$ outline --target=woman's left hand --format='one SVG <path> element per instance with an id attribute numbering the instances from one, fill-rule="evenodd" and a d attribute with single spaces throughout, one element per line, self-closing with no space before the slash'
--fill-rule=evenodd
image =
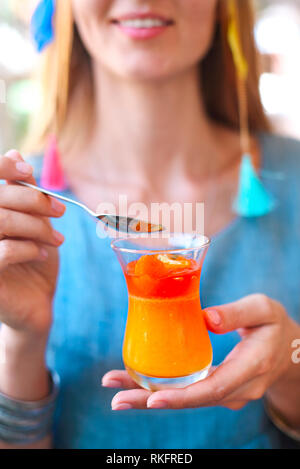
<path id="1" fill-rule="evenodd" d="M 102 384 L 106 387 L 123 388 L 128 390 L 117 392 L 112 401 L 112 410 L 157 408 L 164 409 L 173 409 L 192 408 L 210 406 L 223 406 L 236 410 L 242 408 L 250 401 L 259 399 L 278 382 L 288 380 L 289 371 L 292 366 L 292 342 L 300 336 L 300 327 L 289 317 L 281 304 L 261 294 L 256 294 L 244 298 L 236 302 L 204 310 L 205 317 L 208 329 L 217 334 L 222 334 L 237 330 L 242 339 L 226 358 L 223 363 L 214 369 L 206 379 L 182 389 L 169 389 L 151 392 L 141 388 L 130 378 L 126 371 L 115 370 L 107 373 L 103 378 Z"/>

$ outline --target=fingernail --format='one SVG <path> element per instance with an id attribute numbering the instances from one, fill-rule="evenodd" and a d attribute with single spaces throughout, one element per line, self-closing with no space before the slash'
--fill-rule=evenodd
<path id="1" fill-rule="evenodd" d="M 122 384 L 121 381 L 117 380 L 106 380 L 101 382 L 103 387 L 118 388 L 122 388 Z"/>
<path id="2" fill-rule="evenodd" d="M 42 259 L 47 259 L 48 257 L 48 251 L 44 248 L 43 247 L 40 251 L 40 255 Z"/>
<path id="3" fill-rule="evenodd" d="M 222 320 L 220 315 L 217 310 L 211 309 L 206 309 L 205 312 L 209 319 L 212 324 L 217 325 L 217 326 L 221 324 Z"/>
<path id="4" fill-rule="evenodd" d="M 64 240 L 64 236 L 59 232 L 55 230 L 53 230 L 53 235 L 56 241 L 60 243 L 62 243 Z"/>
<path id="5" fill-rule="evenodd" d="M 58 214 L 63 213 L 65 209 L 65 207 L 62 203 L 57 200 L 53 198 L 51 200 L 51 205 L 54 212 Z"/>
<path id="6" fill-rule="evenodd" d="M 18 151 L 14 149 L 12 149 L 7 152 L 6 152 L 4 156 L 7 157 L 8 157 L 16 161 L 20 161 L 20 155 Z"/>
<path id="7" fill-rule="evenodd" d="M 156 400 L 155 401 L 151 401 L 147 402 L 147 407 L 153 409 L 159 409 L 168 408 L 169 406 L 169 405 L 166 401 Z"/>
<path id="8" fill-rule="evenodd" d="M 20 162 L 16 163 L 16 168 L 21 174 L 28 175 L 32 174 L 33 170 L 32 166 L 27 163 L 23 162 Z"/>
<path id="9" fill-rule="evenodd" d="M 125 403 L 120 403 L 122 404 L 118 404 L 114 406 L 112 406 L 112 410 L 114 411 L 121 410 L 126 410 L 133 409 L 133 406 L 131 404 Z"/>

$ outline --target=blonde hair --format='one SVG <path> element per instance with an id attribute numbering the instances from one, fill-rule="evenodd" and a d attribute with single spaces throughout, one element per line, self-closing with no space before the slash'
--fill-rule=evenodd
<path id="1" fill-rule="evenodd" d="M 82 138 L 89 127 L 88 119 L 93 117 L 93 82 L 91 60 L 82 42 L 73 19 L 71 0 L 57 0 L 56 4 L 55 25 L 55 41 L 48 47 L 43 57 L 40 77 L 43 99 L 42 108 L 37 117 L 33 119 L 26 145 L 26 150 L 37 151 L 43 150 L 47 137 L 51 133 L 55 133 L 62 149 L 66 148 L 74 139 L 74 134 L 78 135 L 78 131 L 74 133 L 74 128 L 80 128 Z M 202 89 L 207 113 L 211 118 L 224 125 L 239 130 L 239 112 L 236 79 L 236 72 L 227 38 L 229 17 L 228 0 L 219 0 L 215 33 L 210 50 L 200 65 Z M 237 0 L 237 6 L 240 25 L 241 40 L 245 56 L 249 65 L 249 73 L 247 81 L 248 115 L 250 130 L 253 132 L 269 130 L 269 123 L 264 113 L 259 92 L 259 62 L 253 34 L 254 24 L 254 9 L 251 0 Z M 82 118 L 84 114 L 85 126 L 82 125 Z"/>

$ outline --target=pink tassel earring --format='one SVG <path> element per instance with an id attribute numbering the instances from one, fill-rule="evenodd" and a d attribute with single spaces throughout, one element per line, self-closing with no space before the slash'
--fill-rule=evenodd
<path id="1" fill-rule="evenodd" d="M 54 24 L 55 6 L 56 8 L 55 0 L 40 0 L 31 20 L 31 32 L 38 51 L 43 52 L 46 47 L 53 42 L 55 37 Z M 60 157 L 57 139 L 55 135 L 50 135 L 44 156 L 42 172 L 40 182 L 42 187 L 49 190 L 58 191 L 62 191 L 66 189 L 67 185 L 65 181 L 63 172 L 60 161 Z"/>
<path id="2" fill-rule="evenodd" d="M 50 135 L 47 147 L 45 152 L 41 177 L 41 183 L 42 187 L 49 190 L 58 191 L 64 191 L 67 187 L 60 161 L 60 157 L 58 145 L 57 140 L 55 135 Z"/>

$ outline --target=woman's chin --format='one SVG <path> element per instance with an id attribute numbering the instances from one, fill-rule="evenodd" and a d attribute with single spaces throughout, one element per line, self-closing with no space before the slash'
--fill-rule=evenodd
<path id="1" fill-rule="evenodd" d="M 123 71 L 122 74 L 119 73 L 120 78 L 123 78 L 128 80 L 144 82 L 149 82 L 153 81 L 153 82 L 170 78 L 171 74 L 167 72 L 163 72 L 160 70 L 156 70 L 134 69 L 135 70 L 130 69 L 132 70 Z"/>
<path id="2" fill-rule="evenodd" d="M 136 66 L 123 67 L 122 69 L 111 68 L 110 70 L 114 75 L 119 77 L 123 79 L 135 81 L 154 81 L 163 80 L 167 79 L 176 74 L 176 71 L 159 67 L 148 67 L 142 66 L 137 64 Z"/>
<path id="3" fill-rule="evenodd" d="M 102 65 L 116 76 L 126 79 L 137 80 L 158 80 L 167 78 L 175 75 L 177 68 L 180 69 L 177 64 L 172 61 L 170 57 L 156 57 L 150 56 L 147 54 L 138 54 L 131 58 L 129 54 L 124 61 L 124 57 L 112 59 L 112 56 L 106 61 L 102 56 Z"/>

